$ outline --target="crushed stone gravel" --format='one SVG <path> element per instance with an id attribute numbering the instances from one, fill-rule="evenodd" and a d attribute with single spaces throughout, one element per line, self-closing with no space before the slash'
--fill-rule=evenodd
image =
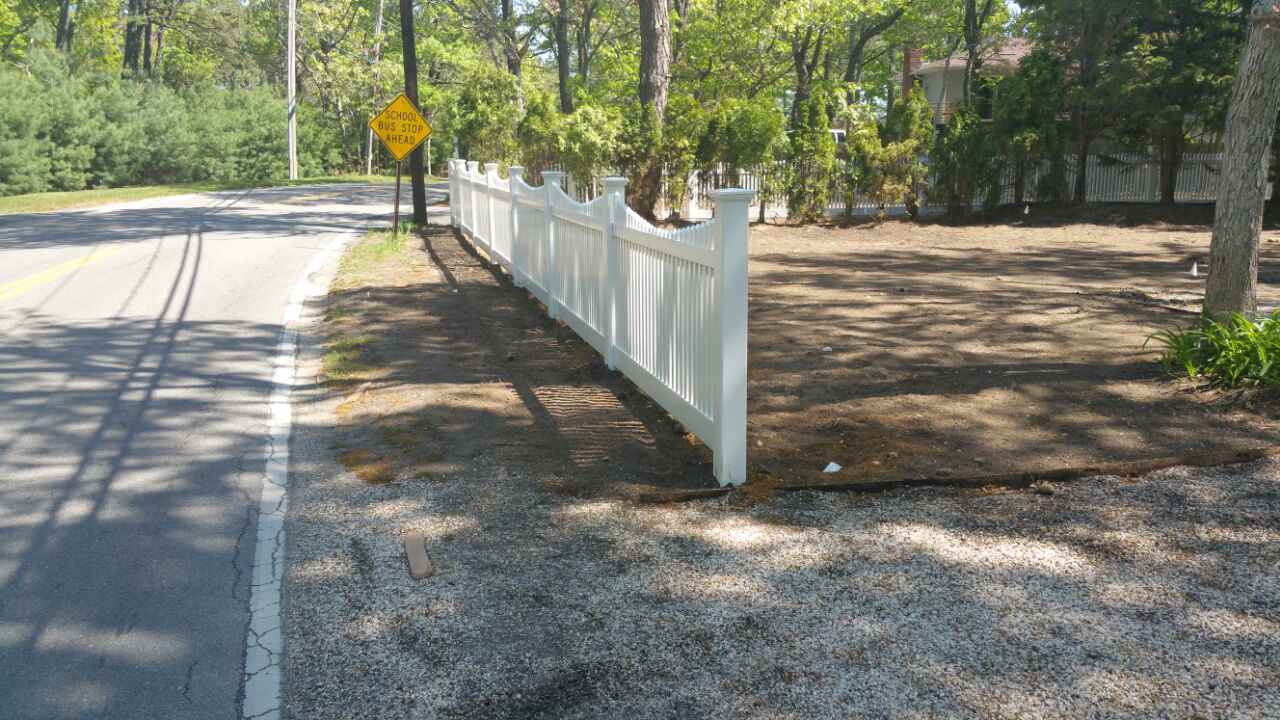
<path id="1" fill-rule="evenodd" d="M 546 491 L 541 478 L 478 457 L 469 472 L 446 481 L 367 485 L 327 464 L 322 425 L 305 423 L 296 440 L 286 604 L 286 714 L 293 719 L 390 718 L 1280 718 L 1280 464 L 1273 460 L 1222 469 L 1171 469 L 1134 481 L 1103 477 L 1056 486 L 1054 494 L 919 489 L 869 495 L 793 493 L 744 509 L 731 498 L 664 507 L 639 507 L 621 500 L 570 498 Z M 421 582 L 409 578 L 401 536 L 420 531 L 437 573 Z M 318 400 L 302 411 L 304 418 L 327 410 Z"/>

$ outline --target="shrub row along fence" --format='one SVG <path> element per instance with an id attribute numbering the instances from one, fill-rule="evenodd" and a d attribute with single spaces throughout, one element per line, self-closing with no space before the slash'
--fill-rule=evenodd
<path id="1" fill-rule="evenodd" d="M 657 229 L 624 204 L 625 178 L 603 178 L 603 194 L 584 204 L 563 191 L 564 172 L 543 171 L 541 187 L 525 184 L 521 167 L 510 167 L 507 179 L 499 176 L 498 165 L 452 160 L 449 173 L 451 223 L 545 305 L 550 316 L 562 320 L 604 356 L 609 367 L 621 371 L 713 450 L 715 476 L 723 486 L 746 481 L 747 297 L 748 210 L 753 192 L 741 189 L 721 189 L 708 193 L 715 214 L 709 221 L 679 230 Z"/>
<path id="2" fill-rule="evenodd" d="M 742 168 L 735 172 L 722 164 L 690 173 L 683 183 L 673 183 L 670 176 L 665 177 L 660 210 L 663 214 L 675 211 L 685 219 L 707 218 L 711 213 L 710 192 L 727 185 L 755 190 L 752 217 L 759 217 L 759 202 L 765 203 L 765 217 L 778 219 L 787 217 L 785 178 L 788 174 L 790 161 L 776 161 Z M 1160 203 L 1160 162 L 1142 154 L 1111 153 L 1089 155 L 1086 203 Z M 1178 174 L 1175 203 L 1215 203 L 1222 161 L 1221 153 L 1185 154 Z M 832 216 L 904 216 L 908 213 L 904 203 L 882 205 L 856 192 L 848 203 L 844 165 L 841 159 L 829 179 L 827 213 Z M 1050 164 L 1046 161 L 1023 168 L 1024 191 L 1022 201 L 1028 203 L 1049 202 L 1051 198 L 1047 185 L 1052 173 Z M 1018 166 L 1013 163 L 1005 163 L 1001 172 L 999 204 L 1010 205 L 1017 203 Z M 568 176 L 566 183 L 567 193 L 582 202 L 601 193 L 600 177 L 580 179 Z M 1063 157 L 1062 190 L 1068 200 L 1074 199 L 1077 162 L 1075 154 Z M 920 189 L 917 203 L 923 216 L 936 216 L 946 212 L 945 206 L 931 201 L 926 186 Z M 974 209 L 981 209 L 986 199 L 977 198 Z"/>
<path id="3" fill-rule="evenodd" d="M 1160 162 L 1141 154 L 1112 153 L 1090 155 L 1088 159 L 1086 203 L 1156 203 L 1160 201 Z M 787 173 L 787 160 L 744 168 L 735 173 L 721 165 L 704 172 L 692 172 L 685 183 L 687 191 L 677 209 L 682 217 L 693 219 L 707 216 L 710 211 L 709 193 L 732 177 L 742 187 L 757 191 L 757 202 L 765 202 L 765 217 L 784 219 L 787 215 L 784 178 Z M 1185 154 L 1178 174 L 1175 198 L 1176 203 L 1212 203 L 1216 201 L 1223 155 L 1212 153 Z M 846 204 L 844 173 L 838 162 L 830 180 L 828 214 L 832 216 L 906 216 L 906 204 L 881 205 L 856 193 L 851 204 Z M 1047 192 L 1040 192 L 1043 183 L 1052 174 L 1048 161 L 1025 168 L 1023 202 L 1033 203 L 1049 201 Z M 1001 175 L 1000 205 L 1016 203 L 1017 166 L 1006 162 Z M 1077 157 L 1068 154 L 1063 161 L 1063 189 L 1069 200 L 1074 198 Z M 937 216 L 946 212 L 945 206 L 930 201 L 927 188 L 922 188 L 917 202 L 923 216 Z M 758 204 L 752 208 L 753 218 L 759 214 Z M 980 209 L 981 199 L 974 204 Z"/>

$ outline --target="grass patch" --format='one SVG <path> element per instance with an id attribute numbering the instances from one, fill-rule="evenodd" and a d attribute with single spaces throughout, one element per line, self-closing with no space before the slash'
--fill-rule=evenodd
<path id="1" fill-rule="evenodd" d="M 330 342 L 329 347 L 322 360 L 323 371 L 328 379 L 340 381 L 358 379 L 371 370 L 371 366 L 365 362 L 365 352 L 375 339 L 369 335 L 340 337 Z"/>
<path id="2" fill-rule="evenodd" d="M 337 457 L 340 463 L 364 482 L 370 484 L 385 484 L 395 480 L 395 474 L 391 464 L 386 460 L 365 449 L 356 449 L 344 452 Z"/>
<path id="3" fill-rule="evenodd" d="M 361 241 L 350 249 L 342 260 L 335 287 L 350 287 L 359 277 L 374 271 L 380 263 L 404 253 L 407 248 L 407 234 L 394 234 L 387 230 L 370 231 Z"/>
<path id="4" fill-rule="evenodd" d="M 223 182 L 208 182 L 96 189 L 75 191 L 35 193 L 0 197 L 0 214 L 53 211 L 200 192 L 247 189 L 262 187 L 286 187 L 346 183 L 394 184 L 394 178 L 380 175 L 334 175 L 307 178 L 296 180 L 282 180 L 265 183 Z"/>
<path id="5" fill-rule="evenodd" d="M 1280 310 L 1270 315 L 1256 320 L 1237 314 L 1225 323 L 1206 318 L 1190 329 L 1157 333 L 1150 338 L 1163 348 L 1162 363 L 1167 372 L 1177 375 L 1185 374 L 1192 379 L 1203 378 L 1216 386 L 1224 388 L 1259 387 L 1280 388 Z"/>

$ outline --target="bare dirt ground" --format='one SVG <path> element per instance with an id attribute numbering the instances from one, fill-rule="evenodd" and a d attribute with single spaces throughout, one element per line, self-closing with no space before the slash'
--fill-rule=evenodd
<path id="1" fill-rule="evenodd" d="M 752 460 L 762 471 L 783 481 L 848 480 L 1002 474 L 1267 445 L 1276 441 L 1275 412 L 1222 403 L 1219 396 L 1170 379 L 1156 367 L 1157 352 L 1143 343 L 1154 332 L 1192 323 L 1203 291 L 1210 230 L 1204 225 L 1169 223 L 1029 225 L 1015 224 L 956 226 L 894 222 L 845 228 L 754 226 L 751 239 L 749 416 Z M 1261 300 L 1273 305 L 1280 295 L 1280 232 L 1267 231 L 1263 239 Z M 835 477 L 820 474 L 830 460 L 846 468 Z M 1190 276 L 1194 261 L 1201 276 Z"/>
<path id="2" fill-rule="evenodd" d="M 330 294 L 327 315 L 330 336 L 353 349 L 352 358 L 332 387 L 344 397 L 336 411 L 342 427 L 339 460 L 374 483 L 409 477 L 428 482 L 446 482 L 481 455 L 500 463 L 518 463 L 537 471 L 555 492 L 577 495 L 612 493 L 639 487 L 686 487 L 710 483 L 710 455 L 669 416 L 618 374 L 609 372 L 597 353 L 565 326 L 551 320 L 528 294 L 514 287 L 447 228 L 433 227 L 398 251 L 370 254 L 367 243 L 349 254 Z"/>

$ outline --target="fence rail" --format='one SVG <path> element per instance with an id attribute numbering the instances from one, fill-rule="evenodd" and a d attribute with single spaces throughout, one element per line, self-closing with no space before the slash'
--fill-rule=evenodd
<path id="1" fill-rule="evenodd" d="M 578 202 L 561 188 L 565 173 L 544 170 L 540 188 L 524 183 L 522 167 L 509 167 L 507 179 L 499 176 L 497 164 L 453 160 L 449 173 L 451 223 L 546 306 L 551 317 L 561 319 L 604 356 L 609 367 L 620 370 L 713 450 L 715 476 L 723 486 L 746 481 L 747 291 L 748 208 L 754 192 L 742 189 L 719 189 L 708 194 L 714 213 L 709 221 L 676 231 L 654 227 L 624 204 L 625 178 L 603 178 L 603 192 L 588 202 Z"/>

